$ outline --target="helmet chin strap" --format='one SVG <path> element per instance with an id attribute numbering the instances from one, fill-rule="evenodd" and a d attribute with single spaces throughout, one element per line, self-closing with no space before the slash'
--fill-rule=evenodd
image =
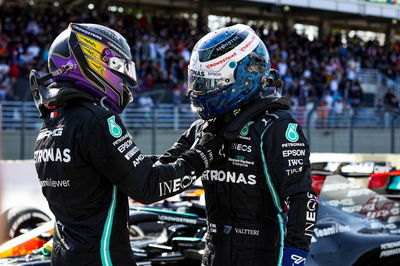
<path id="1" fill-rule="evenodd" d="M 45 82 L 61 74 L 65 73 L 71 69 L 73 69 L 74 65 L 72 62 L 69 62 L 65 65 L 64 65 L 57 69 L 42 77 L 40 77 L 37 75 L 35 75 L 37 82 L 38 85 L 43 85 L 44 83 Z M 37 71 L 33 70 L 31 71 L 35 71 L 35 72 Z"/>
<path id="2" fill-rule="evenodd" d="M 53 97 L 49 92 L 49 88 L 45 87 L 45 82 L 59 75 L 68 71 L 74 67 L 74 65 L 72 62 L 68 62 L 67 64 L 55 70 L 44 76 L 40 77 L 39 73 L 36 70 L 32 69 L 29 77 L 30 87 L 32 92 L 36 107 L 37 107 L 41 115 L 39 116 L 42 118 L 48 115 L 50 109 L 49 105 L 48 100 Z"/>

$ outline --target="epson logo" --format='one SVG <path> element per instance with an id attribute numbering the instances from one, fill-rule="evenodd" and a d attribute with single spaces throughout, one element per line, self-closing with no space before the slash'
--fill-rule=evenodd
<path id="1" fill-rule="evenodd" d="M 193 69 L 189 69 L 190 74 L 196 76 L 201 77 L 205 77 L 205 75 L 204 71 L 195 70 Z"/>

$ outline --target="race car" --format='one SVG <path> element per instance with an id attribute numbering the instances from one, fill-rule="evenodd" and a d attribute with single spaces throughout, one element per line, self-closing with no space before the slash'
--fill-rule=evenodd
<path id="1" fill-rule="evenodd" d="M 316 175 L 325 176 L 334 174 L 338 174 L 348 178 L 350 180 L 364 187 L 367 187 L 381 194 L 386 195 L 389 199 L 400 200 L 400 171 L 396 170 L 389 162 L 373 162 L 367 161 L 365 162 L 360 162 L 356 163 L 352 162 L 324 162 L 312 163 L 311 168 L 312 173 Z"/>

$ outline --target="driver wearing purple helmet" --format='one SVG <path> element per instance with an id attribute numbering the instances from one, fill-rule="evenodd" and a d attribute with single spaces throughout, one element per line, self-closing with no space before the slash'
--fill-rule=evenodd
<path id="1" fill-rule="evenodd" d="M 118 116 L 132 100 L 132 88 L 137 84 L 134 64 L 132 60 L 129 46 L 125 39 L 117 32 L 101 25 L 72 23 L 54 41 L 50 48 L 48 62 L 50 73 L 41 78 L 35 70 L 31 71 L 30 82 L 35 102 L 44 121 L 35 144 L 34 160 L 42 191 L 56 219 L 52 257 L 52 265 L 136 265 L 131 248 L 127 224 L 129 216 L 128 205 L 128 196 L 145 204 L 152 203 L 176 194 L 188 188 L 213 160 L 218 159 L 223 142 L 222 138 L 212 133 L 207 133 L 190 149 L 183 152 L 176 162 L 168 164 L 153 165 L 153 161 L 142 154 Z M 171 189 L 162 191 L 166 183 Z"/>

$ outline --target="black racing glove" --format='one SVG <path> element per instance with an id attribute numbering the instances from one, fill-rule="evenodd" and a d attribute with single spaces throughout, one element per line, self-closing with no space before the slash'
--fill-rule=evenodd
<path id="1" fill-rule="evenodd" d="M 185 158 L 194 169 L 197 176 L 200 176 L 204 171 L 206 169 L 210 167 L 211 163 L 224 161 L 225 157 L 224 150 L 224 139 L 222 134 L 208 131 L 202 131 L 197 143 L 193 148 L 183 153 L 182 157 Z"/>

